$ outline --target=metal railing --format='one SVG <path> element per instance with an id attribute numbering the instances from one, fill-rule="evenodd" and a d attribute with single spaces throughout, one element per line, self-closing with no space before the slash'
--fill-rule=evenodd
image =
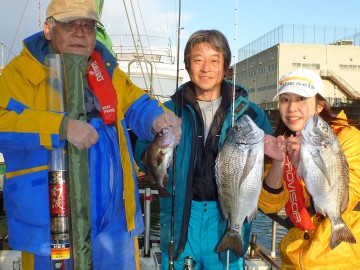
<path id="1" fill-rule="evenodd" d="M 355 99 L 360 98 L 360 93 L 353 88 L 348 82 L 341 77 L 336 74 L 333 71 L 326 69 L 320 71 L 320 76 L 323 78 L 330 80 L 347 96 L 352 99 Z"/>

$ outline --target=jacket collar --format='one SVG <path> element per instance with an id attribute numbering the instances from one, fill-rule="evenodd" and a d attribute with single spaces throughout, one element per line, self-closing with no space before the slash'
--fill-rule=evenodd
<path id="1" fill-rule="evenodd" d="M 189 81 L 179 87 L 179 90 L 170 98 L 178 105 L 176 106 L 182 107 L 183 101 L 190 105 L 196 108 L 198 105 L 196 101 L 195 91 L 195 87 L 193 82 Z M 233 83 L 225 80 L 222 81 L 221 88 L 221 93 L 222 99 L 221 106 L 226 108 L 230 106 L 232 102 L 233 96 Z M 235 84 L 235 99 L 241 96 L 246 99 L 248 98 L 248 90 L 241 85 Z"/>

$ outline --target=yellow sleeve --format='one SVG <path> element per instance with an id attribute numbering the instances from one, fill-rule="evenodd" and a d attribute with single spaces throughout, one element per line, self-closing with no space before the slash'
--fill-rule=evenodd
<path id="1" fill-rule="evenodd" d="M 263 186 L 262 188 L 259 199 L 258 206 L 264 213 L 276 213 L 280 211 L 283 208 L 289 197 L 289 195 L 284 182 L 283 183 L 283 190 L 279 193 L 275 194 L 268 192 Z M 266 164 L 265 167 L 265 178 L 271 166 L 271 164 Z"/>
<path id="2" fill-rule="evenodd" d="M 349 171 L 349 202 L 347 211 L 351 211 L 356 205 L 360 199 L 360 131 L 353 126 L 349 126 L 342 129 L 338 134 L 338 138 L 347 160 Z"/>

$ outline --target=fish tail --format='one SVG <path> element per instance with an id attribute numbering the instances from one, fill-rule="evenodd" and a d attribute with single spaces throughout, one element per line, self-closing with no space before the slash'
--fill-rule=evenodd
<path id="1" fill-rule="evenodd" d="M 356 240 L 352 233 L 349 229 L 344 223 L 343 225 L 337 226 L 333 229 L 331 236 L 330 244 L 330 248 L 333 249 L 337 246 L 342 242 L 352 243 L 356 243 Z"/>
<path id="2" fill-rule="evenodd" d="M 238 233 L 236 234 L 231 233 L 227 232 L 217 247 L 217 252 L 220 253 L 231 249 L 240 257 L 244 257 L 244 251 L 242 242 L 241 238 L 241 234 Z"/>

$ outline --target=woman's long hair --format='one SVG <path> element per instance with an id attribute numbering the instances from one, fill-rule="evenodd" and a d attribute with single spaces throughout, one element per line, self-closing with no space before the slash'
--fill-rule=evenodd
<path id="1" fill-rule="evenodd" d="M 318 94 L 315 96 L 316 100 L 316 104 L 323 104 L 324 106 L 323 110 L 318 115 L 328 123 L 330 123 L 334 118 L 334 114 L 333 116 L 330 104 L 320 95 Z M 291 131 L 283 122 L 280 115 L 279 114 L 279 118 L 278 123 L 273 134 L 274 138 L 280 135 L 289 136 L 294 135 L 295 137 L 295 132 Z"/>

